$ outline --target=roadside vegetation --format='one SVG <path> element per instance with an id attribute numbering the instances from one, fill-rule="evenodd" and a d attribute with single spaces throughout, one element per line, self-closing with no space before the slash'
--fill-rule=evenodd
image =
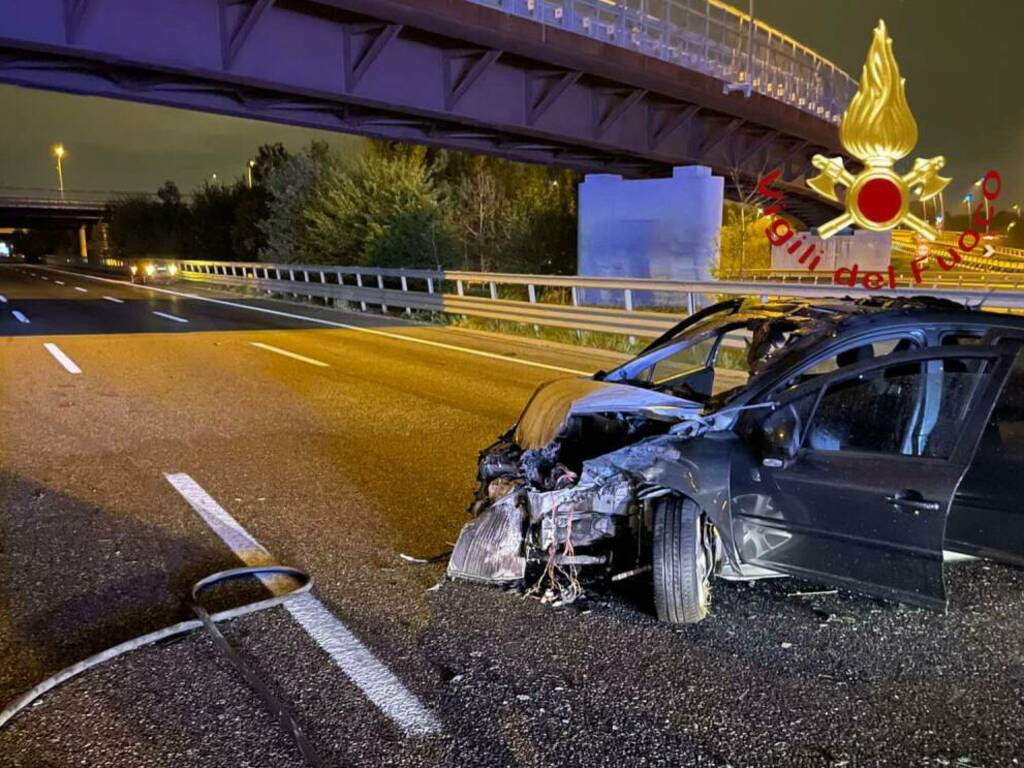
<path id="1" fill-rule="evenodd" d="M 573 274 L 576 268 L 576 173 L 493 158 L 384 142 L 370 142 L 359 156 L 342 156 L 318 142 L 293 155 L 279 144 L 262 146 L 254 159 L 251 187 L 245 178 L 230 184 L 206 183 L 186 199 L 170 180 L 153 196 L 128 196 L 111 204 L 106 228 L 96 228 L 94 252 L 125 257 L 176 256 L 195 259 L 323 264 L 376 267 L 409 267 Z"/>

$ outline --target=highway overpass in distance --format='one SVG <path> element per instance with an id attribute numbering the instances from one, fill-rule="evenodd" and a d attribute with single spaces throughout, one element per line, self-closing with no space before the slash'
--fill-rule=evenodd
<path id="1" fill-rule="evenodd" d="M 58 194 L 49 195 L 27 192 L 11 192 L 0 189 L 0 228 L 31 229 L 71 229 L 96 223 L 102 219 L 106 210 L 106 202 L 101 199 L 90 199 L 70 191 L 62 199 Z"/>
<path id="2" fill-rule="evenodd" d="M 833 217 L 839 206 L 819 197 L 803 184 L 814 154 L 842 155 L 836 122 L 856 86 L 848 75 L 796 41 L 716 0 L 617 1 L 563 0 L 189 0 L 49 0 L 6 7 L 0 37 L 0 82 L 146 102 L 486 153 L 518 160 L 635 177 L 667 176 L 675 165 L 705 164 L 726 178 L 726 194 L 737 197 L 767 169 L 782 166 L 790 213 L 812 226 Z"/>

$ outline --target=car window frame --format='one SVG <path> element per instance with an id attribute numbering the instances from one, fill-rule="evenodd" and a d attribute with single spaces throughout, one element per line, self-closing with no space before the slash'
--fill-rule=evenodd
<path id="1" fill-rule="evenodd" d="M 887 333 L 882 329 L 872 329 L 871 331 L 843 338 L 841 343 L 829 346 L 818 354 L 810 356 L 789 369 L 772 387 L 784 386 L 789 381 L 827 360 L 838 357 L 842 353 L 865 345 L 892 340 L 909 339 L 917 345 L 911 352 L 920 351 L 931 347 L 926 329 L 903 327 L 894 333 Z M 869 364 L 873 362 L 890 359 L 896 354 L 906 353 L 891 353 L 887 355 L 872 358 L 856 365 Z M 815 380 L 830 375 L 853 368 L 855 366 L 847 366 L 827 372 L 818 374 Z"/>
<path id="2" fill-rule="evenodd" d="M 980 435 L 979 423 L 987 421 L 997 396 L 1001 393 L 1016 353 L 1024 343 L 1024 337 L 1016 338 L 998 338 L 991 345 L 937 347 L 927 346 L 911 351 L 875 358 L 822 375 L 813 380 L 773 393 L 780 396 L 772 412 L 818 389 L 796 452 L 796 458 L 811 452 L 824 454 L 925 462 L 939 464 L 952 464 L 965 467 L 970 463 Z M 962 428 L 948 457 L 936 457 L 858 450 L 825 451 L 806 447 L 807 436 L 816 416 L 825 390 L 834 383 L 857 377 L 866 372 L 891 366 L 947 358 L 979 358 L 993 360 L 993 366 L 987 384 L 975 392 Z M 990 400 L 986 408 L 978 405 L 987 394 Z M 771 397 L 761 397 L 750 402 L 772 402 Z M 758 425 L 768 416 L 762 413 L 753 423 Z M 973 433 L 973 441 L 968 446 L 966 437 Z"/>
<path id="3" fill-rule="evenodd" d="M 660 362 L 682 350 L 696 346 L 713 337 L 719 337 L 719 343 L 714 344 L 705 359 L 704 365 L 678 375 L 687 375 L 695 371 L 707 369 L 717 356 L 721 338 L 736 329 L 745 327 L 748 320 L 744 319 L 706 330 L 691 339 L 671 341 L 664 345 L 640 354 L 612 370 L 603 379 L 612 382 L 644 381 L 650 383 L 650 378 L 639 378 L 637 374 L 651 370 Z"/>

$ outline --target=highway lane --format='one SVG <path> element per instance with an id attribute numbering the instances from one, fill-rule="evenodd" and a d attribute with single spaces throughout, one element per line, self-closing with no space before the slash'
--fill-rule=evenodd
<path id="1" fill-rule="evenodd" d="M 2 656 L 19 660 L 7 693 L 19 691 L 65 663 L 181 617 L 180 596 L 195 577 L 233 562 L 229 551 L 211 563 L 216 542 L 163 483 L 163 471 L 189 471 L 222 500 L 230 501 L 247 526 L 282 560 L 316 570 L 319 585 L 358 622 L 363 638 L 383 634 L 393 652 L 397 642 L 379 627 L 402 621 L 435 577 L 396 563 L 398 548 L 430 552 L 445 546 L 462 522 L 476 449 L 511 420 L 534 385 L 553 373 L 507 361 L 486 360 L 458 351 L 334 331 L 307 331 L 309 339 L 278 331 L 249 335 L 227 332 L 57 336 L 61 348 L 85 373 L 70 384 L 40 351 L 46 328 L 61 329 L 80 323 L 82 314 L 111 313 L 85 321 L 94 329 L 139 331 L 156 303 L 139 299 L 133 288 L 108 287 L 127 304 L 105 307 L 84 298 L 70 302 L 47 282 L 26 277 L 3 288 L 18 307 L 37 301 L 35 335 L 4 339 L 3 370 L 12 372 L 4 392 L 5 458 L 15 497 L 29 478 L 24 525 L 16 525 L 11 550 L 35 555 L 17 563 L 48 595 L 26 595 L 9 637 L 22 640 Z M 214 327 L 225 310 L 221 305 L 175 307 L 193 328 Z M 325 375 L 293 359 L 252 347 L 254 341 L 328 360 Z M 245 314 L 231 309 L 230 329 L 246 323 Z M 484 336 L 447 333 L 445 339 L 469 338 L 479 348 Z M 60 508 L 49 528 L 40 506 Z M 451 429 L 473 437 L 453 447 Z M 367 596 L 383 589 L 386 594 L 374 608 Z M 434 466 L 423 460 L 423 450 L 437 456 Z M 296 325 L 269 317 L 266 326 Z M 49 556 L 38 556 L 42 540 Z"/>
<path id="2" fill-rule="evenodd" d="M 446 549 L 464 519 L 476 452 L 513 419 L 537 383 L 561 374 L 523 361 L 584 370 L 611 362 L 604 356 L 396 321 L 264 302 L 252 303 L 515 359 L 498 359 L 77 277 L 38 278 L 1 269 L 0 293 L 31 315 L 27 328 L 8 315 L 0 319 L 0 497 L 5 503 L 1 559 L 6 574 L 0 620 L 0 700 L 6 701 L 66 663 L 187 616 L 180 598 L 194 579 L 239 561 L 163 476 L 186 472 L 276 558 L 311 572 L 321 600 L 441 723 L 442 734 L 407 738 L 287 613 L 277 609 L 230 623 L 227 634 L 296 708 L 329 765 L 651 765 L 880 764 L 894 755 L 1006 764 L 1016 753 L 1023 650 L 1012 641 L 1024 615 L 1021 573 L 977 564 L 953 576 L 959 599 L 948 617 L 843 595 L 790 599 L 793 582 L 717 587 L 714 619 L 676 632 L 653 622 L 643 588 L 627 589 L 562 612 L 489 589 L 448 584 L 430 593 L 441 567 L 403 565 L 396 553 L 430 554 Z M 300 765 L 296 751 L 203 636 L 121 658 L 50 695 L 0 735 L 0 765 L 137 765 L 146 763 Z M 54 342 L 82 372 L 72 375 L 42 345 Z M 184 317 L 188 324 L 162 320 L 154 310 Z"/>

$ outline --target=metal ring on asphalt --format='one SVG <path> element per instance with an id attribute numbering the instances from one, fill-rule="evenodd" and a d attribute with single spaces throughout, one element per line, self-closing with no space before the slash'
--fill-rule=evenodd
<path id="1" fill-rule="evenodd" d="M 169 638 L 190 632 L 203 626 L 203 621 L 195 619 L 178 623 L 122 643 L 85 659 L 62 670 L 37 685 L 0 711 L 0 731 L 15 717 L 51 690 L 94 667 L 124 654 Z M 215 573 L 204 578 L 193 587 L 193 596 L 217 582 L 237 578 L 244 574 L 276 574 L 289 576 L 304 581 L 293 591 L 209 615 L 211 622 L 220 622 L 257 612 L 280 605 L 288 600 L 308 592 L 312 587 L 312 578 L 301 570 L 283 566 L 260 566 L 232 569 Z"/>

